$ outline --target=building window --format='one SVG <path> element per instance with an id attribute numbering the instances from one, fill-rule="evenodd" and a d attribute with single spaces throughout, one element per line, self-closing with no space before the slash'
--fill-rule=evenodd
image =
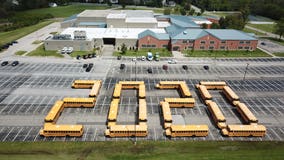
<path id="1" fill-rule="evenodd" d="M 245 47 L 246 50 L 249 50 L 250 47 Z"/>
<path id="2" fill-rule="evenodd" d="M 244 44 L 244 41 L 241 41 L 238 43 L 243 44 Z"/>
<path id="3" fill-rule="evenodd" d="M 183 43 L 187 43 L 187 40 L 183 40 Z"/>
<path id="4" fill-rule="evenodd" d="M 142 48 L 146 48 L 146 44 L 145 46 L 143 43 Z"/>
<path id="5" fill-rule="evenodd" d="M 225 48 L 225 46 L 220 46 L 220 49 L 224 50 Z"/>
<path id="6" fill-rule="evenodd" d="M 225 44 L 227 42 L 225 41 L 221 41 L 222 44 Z"/>
<path id="7" fill-rule="evenodd" d="M 214 44 L 215 42 L 214 41 L 210 41 L 210 44 Z"/>
<path id="8" fill-rule="evenodd" d="M 168 48 L 168 45 L 162 45 L 163 48 Z"/>
<path id="9" fill-rule="evenodd" d="M 156 48 L 156 45 L 153 45 L 150 47 L 155 48 Z"/>
<path id="10" fill-rule="evenodd" d="M 241 46 L 239 46 L 238 49 L 240 49 L 240 50 L 244 48 Z"/>
<path id="11" fill-rule="evenodd" d="M 201 41 L 201 44 L 205 44 L 206 42 L 205 41 Z"/>
<path id="12" fill-rule="evenodd" d="M 203 50 L 206 48 L 203 46 L 201 46 L 200 49 Z"/>
<path id="13" fill-rule="evenodd" d="M 210 46 L 209 49 L 212 50 L 214 49 L 214 46 Z"/>
<path id="14" fill-rule="evenodd" d="M 250 44 L 250 41 L 246 41 L 246 44 Z"/>

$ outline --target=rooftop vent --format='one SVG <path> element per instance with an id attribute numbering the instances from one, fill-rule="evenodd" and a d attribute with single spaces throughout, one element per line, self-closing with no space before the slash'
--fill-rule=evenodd
<path id="1" fill-rule="evenodd" d="M 183 34 L 186 35 L 187 33 L 187 31 L 183 31 Z"/>

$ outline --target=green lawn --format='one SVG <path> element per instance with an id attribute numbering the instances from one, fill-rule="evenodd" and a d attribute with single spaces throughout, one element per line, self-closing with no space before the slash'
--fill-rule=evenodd
<path id="1" fill-rule="evenodd" d="M 153 55 L 157 52 L 159 52 L 160 57 L 172 57 L 172 53 L 166 49 L 141 49 L 136 52 L 132 50 L 126 50 L 128 51 L 124 54 L 121 54 L 121 52 L 117 51 L 112 54 L 115 56 L 120 56 L 118 55 L 125 56 L 133 56 L 131 57 L 140 56 L 147 56 L 147 52 L 152 52 L 153 54 Z"/>
<path id="2" fill-rule="evenodd" d="M 4 44 L 10 42 L 14 40 L 16 40 L 35 31 L 48 25 L 54 22 L 55 21 L 44 21 L 42 22 L 32 26 L 26 27 L 11 31 L 7 32 L 0 32 L 0 44 Z"/>
<path id="3" fill-rule="evenodd" d="M 265 160 L 269 159 L 278 160 L 282 160 L 284 156 L 284 142 L 248 142 L 226 141 L 222 142 L 206 141 L 189 141 L 165 142 L 161 141 L 157 142 L 153 141 L 138 141 L 136 146 L 129 141 L 119 141 L 117 142 L 4 142 L 0 143 L 0 159 L 27 160 L 50 159 L 71 160 L 69 159 L 86 160 L 92 159 L 101 160 L 116 160 L 120 159 L 135 160 L 143 159 L 144 160 L 173 160 L 171 159 L 180 160 L 188 159 L 197 160 L 203 159 L 218 160 L 238 160 L 242 159 L 249 160 Z"/>
<path id="4" fill-rule="evenodd" d="M 282 53 L 273 53 L 274 55 L 280 57 L 284 57 L 284 52 Z"/>
<path id="5" fill-rule="evenodd" d="M 61 58 L 65 57 L 61 54 L 59 53 L 56 52 L 58 51 L 46 51 L 44 50 L 44 46 L 42 45 L 40 45 L 37 49 L 27 54 L 27 56 L 51 56 Z"/>
<path id="6" fill-rule="evenodd" d="M 264 31 L 273 33 L 275 29 L 275 24 L 246 24 L 249 26 L 259 29 Z"/>
<path id="7" fill-rule="evenodd" d="M 266 35 L 264 33 L 253 30 L 248 28 L 244 28 L 243 31 L 249 33 L 254 33 L 256 35 L 261 36 Z"/>
<path id="8" fill-rule="evenodd" d="M 72 57 L 77 57 L 77 55 L 81 55 L 80 56 L 91 54 L 96 52 L 88 51 L 74 51 L 69 55 Z"/>
<path id="9" fill-rule="evenodd" d="M 51 14 L 55 17 L 68 17 L 72 15 L 77 14 L 87 9 L 93 10 L 97 9 L 96 10 L 108 9 L 110 7 L 105 6 L 87 5 L 70 5 L 66 6 L 62 6 L 50 8 L 35 9 L 22 12 L 18 13 L 21 14 L 46 14 L 50 13 Z"/>
<path id="10" fill-rule="evenodd" d="M 189 57 L 222 57 L 269 57 L 271 56 L 262 51 L 258 49 L 254 50 L 256 51 L 192 51 L 185 51 L 184 54 Z"/>
<path id="11" fill-rule="evenodd" d="M 22 55 L 26 53 L 28 51 L 18 51 L 14 54 L 17 55 Z"/>

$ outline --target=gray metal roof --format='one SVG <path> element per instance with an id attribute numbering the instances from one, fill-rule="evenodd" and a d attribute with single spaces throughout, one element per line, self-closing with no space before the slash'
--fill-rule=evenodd
<path id="1" fill-rule="evenodd" d="M 166 33 L 156 33 L 150 30 L 146 30 L 138 34 L 138 39 L 140 39 L 144 37 L 149 35 L 160 40 L 169 40 L 170 38 L 168 34 Z"/>
<path id="2" fill-rule="evenodd" d="M 170 38 L 175 39 L 182 39 L 195 40 L 205 36 L 209 34 L 208 33 L 202 29 L 187 29 L 185 30 L 173 37 Z"/>
<path id="3" fill-rule="evenodd" d="M 230 29 L 206 29 L 205 31 L 211 35 L 221 40 L 257 40 L 257 39 L 253 37 L 248 34 L 238 30 Z"/>

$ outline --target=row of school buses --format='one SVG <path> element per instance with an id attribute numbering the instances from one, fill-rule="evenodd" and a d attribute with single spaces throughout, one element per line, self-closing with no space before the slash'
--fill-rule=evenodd
<path id="1" fill-rule="evenodd" d="M 108 129 L 105 131 L 105 135 L 111 137 L 129 137 L 134 136 L 139 137 L 143 137 L 147 136 L 148 132 L 147 127 L 147 107 L 145 97 L 146 99 L 145 91 L 145 85 L 143 81 L 120 81 L 119 83 L 115 85 L 115 87 L 111 104 L 108 115 L 107 124 Z M 120 99 L 121 91 L 124 89 L 137 89 L 138 91 L 138 101 L 139 105 L 138 116 L 138 124 L 130 125 L 116 125 L 117 121 L 118 111 Z"/>
<path id="2" fill-rule="evenodd" d="M 258 120 L 248 108 L 245 104 L 240 102 L 240 99 L 238 95 L 228 86 L 227 86 L 225 82 L 201 82 L 196 86 L 200 92 L 202 98 L 208 107 L 208 109 L 210 112 L 214 121 L 219 129 L 221 129 L 222 134 L 226 136 L 264 136 L 266 132 L 266 127 L 262 125 L 258 125 Z M 222 92 L 231 104 L 237 108 L 237 110 L 243 119 L 245 123 L 246 124 L 240 125 L 228 125 L 227 126 L 225 117 L 221 111 L 219 107 L 212 99 L 212 97 L 208 91 L 208 90 L 212 89 L 215 89 L 222 90 Z"/>
<path id="3" fill-rule="evenodd" d="M 200 82 L 196 87 L 199 91 L 201 96 L 208 108 L 216 125 L 221 131 L 224 136 L 264 136 L 266 132 L 265 126 L 256 124 L 258 123 L 257 118 L 252 114 L 245 104 L 240 102 L 239 98 L 225 82 Z M 107 130 L 105 131 L 105 135 L 111 137 L 130 137 L 132 136 L 143 137 L 148 135 L 147 127 L 147 110 L 145 85 L 143 81 L 120 81 L 115 87 L 107 119 Z M 44 126 L 39 135 L 46 136 L 82 136 L 83 132 L 83 125 L 56 125 L 57 120 L 64 108 L 69 107 L 94 107 L 101 85 L 101 81 L 83 80 L 77 80 L 72 83 L 72 88 L 86 88 L 91 89 L 89 96 L 91 98 L 64 98 L 63 101 L 57 101 L 52 108 L 46 117 Z M 208 136 L 208 125 L 173 125 L 172 115 L 170 108 L 174 107 L 175 108 L 184 107 L 191 108 L 195 106 L 195 101 L 190 92 L 188 87 L 184 81 L 162 81 L 156 85 L 156 88 L 161 89 L 177 89 L 180 94 L 181 98 L 164 98 L 164 101 L 160 102 L 164 123 L 165 133 L 166 136 L 174 137 L 181 136 Z M 124 89 L 136 89 L 138 94 L 138 123 L 134 125 L 117 125 L 117 118 L 121 92 Z M 245 125 L 227 125 L 226 120 L 218 105 L 212 100 L 212 97 L 208 90 L 212 89 L 222 90 L 227 99 L 235 106 L 246 123 Z"/>
<path id="4" fill-rule="evenodd" d="M 96 102 L 96 97 L 98 96 L 102 83 L 100 80 L 95 81 L 85 80 L 77 80 L 72 84 L 72 88 L 79 88 L 83 89 L 87 88 L 91 88 L 91 90 L 89 94 L 89 98 L 65 98 L 61 101 L 57 101 L 53 106 L 46 117 L 45 117 L 43 129 L 40 130 L 40 135 L 48 137 L 49 136 L 81 136 L 83 133 L 83 126 L 81 125 L 60 125 L 56 124 L 56 123 L 64 108 L 73 108 L 82 107 L 87 108 L 94 107 Z"/>

